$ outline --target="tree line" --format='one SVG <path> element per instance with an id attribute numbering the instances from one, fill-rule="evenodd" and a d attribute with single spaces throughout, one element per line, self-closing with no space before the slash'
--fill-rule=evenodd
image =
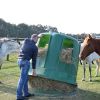
<path id="1" fill-rule="evenodd" d="M 2 19 L 0 19 L 0 37 L 8 37 L 23 38 L 29 37 L 33 34 L 37 34 L 46 32 L 50 31 L 54 32 L 58 32 L 57 28 L 56 27 L 48 26 L 46 26 L 48 25 L 44 26 L 40 24 L 36 25 L 28 25 L 24 23 L 21 23 L 17 25 L 16 24 L 12 24 L 7 22 Z"/>

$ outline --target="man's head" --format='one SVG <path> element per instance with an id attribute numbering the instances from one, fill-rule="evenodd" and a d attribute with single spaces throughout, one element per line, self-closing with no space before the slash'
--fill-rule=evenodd
<path id="1" fill-rule="evenodd" d="M 31 34 L 31 40 L 34 40 L 32 41 L 37 42 L 38 38 L 38 35 L 37 34 L 33 34 L 32 36 Z"/>

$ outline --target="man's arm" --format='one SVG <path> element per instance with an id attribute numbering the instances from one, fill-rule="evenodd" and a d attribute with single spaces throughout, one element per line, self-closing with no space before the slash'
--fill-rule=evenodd
<path id="1" fill-rule="evenodd" d="M 36 61 L 38 53 L 38 49 L 36 48 L 34 51 L 32 59 L 32 66 L 33 72 L 33 76 L 36 76 L 36 70 L 35 72 L 36 66 Z"/>

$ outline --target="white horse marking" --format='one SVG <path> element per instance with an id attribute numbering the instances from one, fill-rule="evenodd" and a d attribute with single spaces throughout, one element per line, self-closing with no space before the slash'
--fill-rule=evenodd
<path id="1" fill-rule="evenodd" d="M 92 61 L 95 61 L 96 63 L 96 75 L 94 76 L 98 76 L 99 71 L 100 67 L 99 69 L 100 65 L 100 61 L 98 60 L 100 60 L 100 56 L 95 52 L 92 53 L 87 57 L 86 58 L 83 62 L 82 60 L 83 64 L 83 70 L 84 74 L 83 72 L 83 77 L 82 81 L 85 81 L 85 77 L 86 65 L 86 61 L 89 65 L 89 70 L 90 76 L 89 80 L 92 81 L 91 69 L 92 65 Z M 84 45 L 82 42 L 80 49 L 80 54 L 82 52 Z"/>

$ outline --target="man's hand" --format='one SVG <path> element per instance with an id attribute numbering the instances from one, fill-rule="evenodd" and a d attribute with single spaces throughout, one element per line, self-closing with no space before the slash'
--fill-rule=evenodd
<path id="1" fill-rule="evenodd" d="M 36 71 L 36 69 L 33 69 L 32 77 L 33 76 L 37 76 Z"/>

